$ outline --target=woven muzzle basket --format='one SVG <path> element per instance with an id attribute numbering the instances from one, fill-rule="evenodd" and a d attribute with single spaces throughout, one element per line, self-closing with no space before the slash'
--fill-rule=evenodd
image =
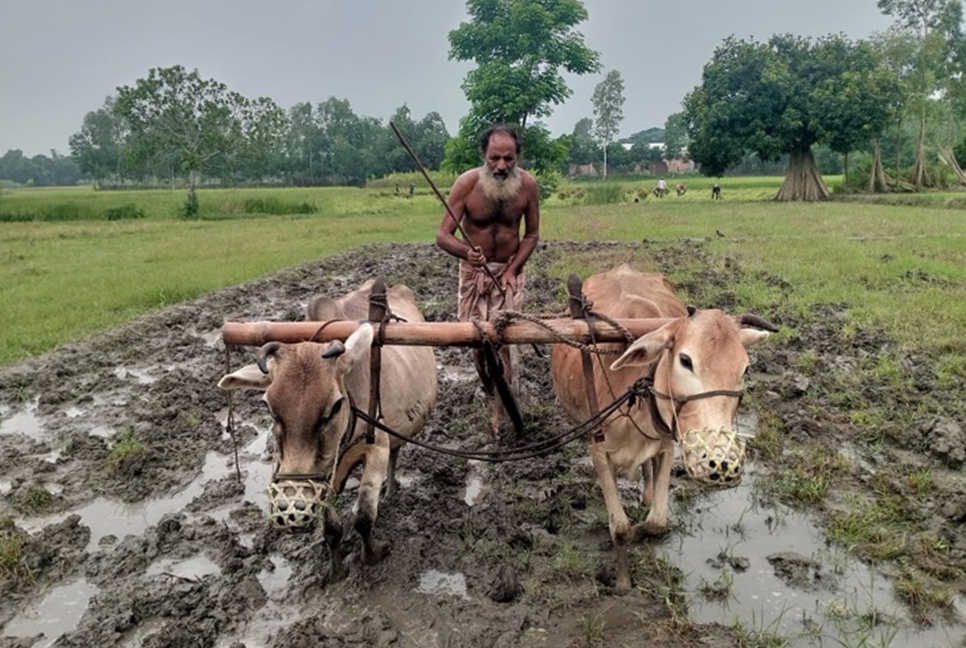
<path id="1" fill-rule="evenodd" d="M 746 444 L 734 430 L 691 429 L 681 435 L 680 441 L 684 465 L 690 477 L 698 481 L 717 486 L 733 486 L 739 483 L 742 475 Z"/>
<path id="2" fill-rule="evenodd" d="M 270 514 L 273 521 L 277 526 L 289 529 L 302 529 L 310 527 L 322 516 L 323 503 L 329 489 L 327 484 L 318 481 L 308 480 L 280 480 L 269 484 L 268 488 L 270 499 Z"/>

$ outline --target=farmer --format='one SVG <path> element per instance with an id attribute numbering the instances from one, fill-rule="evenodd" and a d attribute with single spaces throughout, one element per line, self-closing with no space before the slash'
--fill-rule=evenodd
<path id="1" fill-rule="evenodd" d="M 520 310 L 526 281 L 523 269 L 538 242 L 539 216 L 539 195 L 536 179 L 518 166 L 522 146 L 517 133 L 507 125 L 496 125 L 487 130 L 479 139 L 483 165 L 462 174 L 453 185 L 447 204 L 455 216 L 460 219 L 468 241 L 463 241 L 454 236 L 458 225 L 445 213 L 437 233 L 437 244 L 445 251 L 459 259 L 458 316 L 459 321 L 489 320 L 500 310 Z M 493 433 L 497 434 L 502 416 L 501 409 L 496 397 L 496 386 L 484 363 L 482 350 L 477 349 L 475 355 L 476 365 L 488 399 Z M 505 377 L 511 385 L 516 358 L 515 347 L 508 345 L 502 349 Z M 497 283 L 486 273 L 488 267 Z M 523 237 L 519 235 L 523 223 Z"/>
<path id="2" fill-rule="evenodd" d="M 662 176 L 659 181 L 655 189 L 655 193 L 659 198 L 663 198 L 666 193 L 668 193 L 668 187 L 666 181 Z"/>
<path id="3" fill-rule="evenodd" d="M 414 196 L 415 189 L 415 185 L 412 181 L 409 186 L 409 199 L 412 200 Z"/>
<path id="4" fill-rule="evenodd" d="M 716 183 L 712 188 L 712 200 L 721 200 L 721 185 Z"/>

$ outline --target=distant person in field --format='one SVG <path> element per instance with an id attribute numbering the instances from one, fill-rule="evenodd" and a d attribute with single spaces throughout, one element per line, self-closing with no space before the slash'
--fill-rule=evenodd
<path id="1" fill-rule="evenodd" d="M 668 187 L 666 182 L 664 178 L 660 178 L 654 192 L 659 198 L 663 198 L 668 191 Z"/>
<path id="2" fill-rule="evenodd" d="M 397 183 L 395 186 L 395 195 L 398 197 L 400 193 L 399 185 Z"/>
<path id="3" fill-rule="evenodd" d="M 680 183 L 675 185 L 675 190 L 678 197 L 683 196 L 686 192 L 687 190 L 685 185 Z"/>
<path id="4" fill-rule="evenodd" d="M 457 224 L 445 213 L 437 233 L 438 246 L 459 260 L 458 317 L 460 321 L 489 320 L 500 310 L 521 310 L 526 281 L 524 267 L 536 247 L 539 237 L 539 195 L 536 180 L 519 166 L 521 146 L 518 134 L 509 126 L 497 124 L 482 134 L 479 145 L 484 165 L 461 174 L 453 186 L 446 204 L 460 221 L 468 239 L 464 241 L 455 236 Z M 496 387 L 484 363 L 482 349 L 475 352 L 475 362 L 487 396 L 494 435 L 498 432 L 502 414 L 496 395 Z M 505 378 L 512 384 L 517 357 L 515 345 L 505 345 L 502 350 Z M 484 270 L 487 266 L 499 284 L 499 288 Z"/>
<path id="5" fill-rule="evenodd" d="M 409 186 L 409 199 L 413 199 L 415 190 L 415 185 L 412 181 Z"/>
<path id="6" fill-rule="evenodd" d="M 712 200 L 721 200 L 721 188 L 720 184 L 714 184 L 712 188 Z"/>

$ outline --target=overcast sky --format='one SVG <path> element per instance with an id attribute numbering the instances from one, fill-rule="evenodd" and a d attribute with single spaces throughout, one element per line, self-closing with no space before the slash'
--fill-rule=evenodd
<path id="1" fill-rule="evenodd" d="M 248 96 L 269 96 L 285 109 L 300 101 L 319 102 L 333 95 L 349 99 L 356 113 L 386 119 L 405 102 L 417 117 L 438 110 L 452 135 L 469 106 L 459 85 L 471 64 L 448 61 L 448 33 L 466 18 L 464 0 L 284 0 L 273 2 L 249 0 L 172 0 L 4 0 L 0 5 L 0 153 L 19 148 L 27 155 L 69 152 L 68 137 L 79 130 L 86 112 L 100 108 L 105 97 L 145 76 L 150 68 L 181 64 Z M 626 101 L 621 136 L 663 123 L 668 114 L 678 111 L 684 94 L 699 82 L 702 68 L 722 39 L 730 35 L 763 39 L 779 31 L 815 36 L 840 31 L 856 39 L 887 28 L 891 21 L 877 12 L 875 0 L 661 0 L 584 0 L 590 19 L 579 27 L 588 45 L 601 53 L 604 72 L 615 67 L 624 76 Z M 602 75 L 569 78 L 573 96 L 546 121 L 555 134 L 571 131 L 576 121 L 593 113 L 590 98 Z"/>

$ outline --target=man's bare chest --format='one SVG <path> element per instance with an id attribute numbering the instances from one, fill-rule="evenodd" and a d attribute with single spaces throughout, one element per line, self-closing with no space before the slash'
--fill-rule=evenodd
<path id="1" fill-rule="evenodd" d="M 518 225 L 526 209 L 526 200 L 519 196 L 509 200 L 491 200 L 480 196 L 466 203 L 466 216 L 478 227 L 497 225 L 513 226 Z"/>

